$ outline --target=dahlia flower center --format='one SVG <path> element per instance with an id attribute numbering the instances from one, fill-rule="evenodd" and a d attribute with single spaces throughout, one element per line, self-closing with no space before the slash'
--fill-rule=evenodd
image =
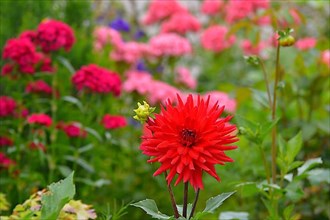
<path id="1" fill-rule="evenodd" d="M 191 146 L 195 143 L 196 137 L 196 132 L 194 130 L 186 129 L 182 129 L 181 134 L 181 142 L 184 146 L 189 147 L 193 147 Z"/>

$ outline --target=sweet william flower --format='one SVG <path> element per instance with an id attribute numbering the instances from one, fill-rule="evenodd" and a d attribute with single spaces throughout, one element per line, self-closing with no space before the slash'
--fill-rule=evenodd
<path id="1" fill-rule="evenodd" d="M 37 114 L 38 113 L 35 113 L 28 116 L 27 121 L 29 124 L 37 124 L 42 125 L 48 127 L 52 124 L 52 118 L 49 116 L 45 114 L 41 113 Z"/>
<path id="2" fill-rule="evenodd" d="M 155 119 L 149 118 L 146 128 L 148 132 L 145 132 L 142 138 L 142 142 L 140 148 L 144 154 L 152 158 L 147 162 L 159 162 L 161 165 L 154 175 L 154 177 L 164 172 L 170 171 L 165 179 L 169 185 L 177 175 L 175 185 L 181 182 L 185 183 L 189 182 L 195 189 L 203 189 L 202 173 L 206 172 L 219 181 L 221 181 L 215 169 L 216 164 L 224 165 L 227 162 L 233 162 L 233 160 L 224 154 L 225 151 L 235 149 L 237 146 L 230 145 L 239 140 L 232 132 L 236 130 L 235 126 L 228 123 L 231 117 L 219 118 L 223 112 L 224 108 L 215 103 L 213 106 L 209 106 L 210 98 L 204 99 L 199 96 L 194 103 L 192 95 L 189 95 L 185 103 L 178 94 L 178 106 L 173 106 L 169 100 L 159 114 L 155 114 Z"/>
<path id="3" fill-rule="evenodd" d="M 116 115 L 105 114 L 103 117 L 101 122 L 105 129 L 115 129 L 123 127 L 125 127 L 127 124 L 126 118 L 122 116 Z"/>

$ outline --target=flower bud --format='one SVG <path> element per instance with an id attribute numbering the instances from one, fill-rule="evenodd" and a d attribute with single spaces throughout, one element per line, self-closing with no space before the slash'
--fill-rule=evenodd
<path id="1" fill-rule="evenodd" d="M 286 35 L 288 36 L 281 37 L 279 40 L 279 42 L 280 46 L 287 47 L 292 46 L 295 42 L 295 38 L 292 36 L 290 35 Z"/>
<path id="2" fill-rule="evenodd" d="M 142 123 L 146 122 L 151 113 L 155 110 L 155 107 L 150 107 L 148 103 L 144 101 L 143 102 L 143 106 L 142 104 L 138 102 L 138 108 L 133 110 L 136 114 L 133 118 L 141 122 Z"/>

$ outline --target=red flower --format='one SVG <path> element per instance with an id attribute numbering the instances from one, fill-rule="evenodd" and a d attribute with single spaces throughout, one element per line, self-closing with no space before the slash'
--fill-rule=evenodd
<path id="1" fill-rule="evenodd" d="M 21 39 L 26 39 L 32 42 L 33 43 L 37 42 L 36 41 L 37 33 L 33 30 L 27 30 L 23 32 L 19 35 L 20 40 Z"/>
<path id="2" fill-rule="evenodd" d="M 39 142 L 32 142 L 28 145 L 31 150 L 37 150 L 39 149 L 43 151 L 44 153 L 46 150 L 46 149 L 45 145 Z"/>
<path id="3" fill-rule="evenodd" d="M 30 114 L 32 115 L 28 116 L 27 121 L 29 124 L 36 124 L 43 125 L 49 127 L 52 123 L 52 118 L 49 116 L 45 114 L 41 113 L 39 114 Z"/>
<path id="4" fill-rule="evenodd" d="M 91 91 L 99 93 L 112 93 L 116 96 L 119 96 L 121 91 L 121 81 L 117 73 L 108 70 L 104 68 L 102 68 L 94 64 L 91 64 L 87 66 L 84 66 L 74 74 L 73 78 L 72 76 L 72 81 L 75 85 L 77 89 L 77 90 L 81 90 L 85 88 L 90 90 Z"/>
<path id="5" fill-rule="evenodd" d="M 1 73 L 2 75 L 6 75 L 11 73 L 13 71 L 14 67 L 12 64 L 5 64 L 2 68 Z"/>
<path id="6" fill-rule="evenodd" d="M 76 137 L 85 138 L 87 136 L 87 132 L 83 129 L 80 123 L 76 122 L 70 122 L 66 124 L 60 121 L 56 127 L 64 131 L 68 137 L 73 138 L 71 137 Z"/>
<path id="7" fill-rule="evenodd" d="M 42 80 L 36 80 L 38 81 L 30 82 L 29 82 L 25 89 L 25 92 L 28 93 L 36 93 L 50 95 L 52 94 L 52 89 L 47 83 Z"/>
<path id="8" fill-rule="evenodd" d="M 199 96 L 196 104 L 194 103 L 192 95 L 189 95 L 185 103 L 182 100 L 178 94 L 178 105 L 173 107 L 169 100 L 160 113 L 155 115 L 155 119 L 149 118 L 146 128 L 150 130 L 143 135 L 143 140 L 140 148 L 144 154 L 153 157 L 147 162 L 160 162 L 162 166 L 154 173 L 154 177 L 168 170 L 167 183 L 170 184 L 175 176 L 179 176 L 174 184 L 176 185 L 182 181 L 186 183 L 188 182 L 196 189 L 203 188 L 202 175 L 204 171 L 212 176 L 219 181 L 221 181 L 215 170 L 215 165 L 219 164 L 223 165 L 227 162 L 233 162 L 233 160 L 225 155 L 224 151 L 235 149 L 237 146 L 227 145 L 238 141 L 237 137 L 232 134 L 236 127 L 227 123 L 231 118 L 230 116 L 223 118 L 219 118 L 225 107 L 220 108 L 217 103 L 209 107 L 210 98 L 204 100 Z"/>
<path id="9" fill-rule="evenodd" d="M 3 51 L 2 55 L 4 59 L 8 59 L 12 61 L 16 64 L 18 65 L 19 69 L 20 72 L 29 74 L 33 74 L 35 71 L 35 65 L 39 62 L 41 58 L 41 54 L 37 53 L 33 44 L 30 40 L 26 39 L 11 39 L 7 41 Z M 3 71 L 4 73 L 9 71 Z"/>
<path id="10" fill-rule="evenodd" d="M 16 164 L 15 161 L 12 160 L 4 155 L 1 151 L 0 154 L 0 171 L 2 167 L 3 168 L 7 169 L 11 166 Z"/>
<path id="11" fill-rule="evenodd" d="M 114 129 L 122 127 L 125 127 L 127 124 L 126 118 L 122 116 L 118 116 L 107 114 L 103 116 L 102 122 L 103 126 L 107 129 Z"/>
<path id="12" fill-rule="evenodd" d="M 13 146 L 14 142 L 13 144 L 13 140 L 5 136 L 0 136 L 0 147 L 11 146 Z"/>
<path id="13" fill-rule="evenodd" d="M 47 53 L 53 51 L 59 50 L 61 48 L 65 48 L 66 51 L 69 51 L 75 41 L 75 37 L 74 36 L 73 31 L 70 26 L 60 21 L 52 20 L 46 20 L 39 24 L 37 32 L 37 42 L 41 47 L 42 51 Z"/>
<path id="14" fill-rule="evenodd" d="M 4 117 L 13 115 L 14 113 L 15 107 L 16 109 L 16 104 L 15 100 L 7 96 L 0 96 L 0 117 Z"/>

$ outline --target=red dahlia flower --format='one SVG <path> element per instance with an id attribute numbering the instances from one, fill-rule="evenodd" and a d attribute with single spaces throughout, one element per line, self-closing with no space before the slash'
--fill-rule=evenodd
<path id="1" fill-rule="evenodd" d="M 29 124 L 36 124 L 43 125 L 49 127 L 52 123 L 52 118 L 49 116 L 45 114 L 41 113 L 39 114 L 30 114 L 32 115 L 28 116 L 27 121 Z"/>
<path id="2" fill-rule="evenodd" d="M 140 147 L 144 154 L 153 157 L 147 162 L 160 162 L 161 166 L 154 174 L 154 176 L 158 175 L 169 170 L 166 180 L 169 185 L 175 176 L 178 176 L 175 185 L 182 181 L 185 183 L 189 182 L 195 189 L 203 189 L 202 175 L 204 171 L 220 181 L 215 169 L 216 164 L 224 165 L 227 162 L 233 162 L 233 160 L 225 155 L 224 151 L 235 149 L 237 146 L 227 145 L 238 141 L 237 137 L 232 134 L 236 127 L 227 123 L 232 117 L 228 116 L 225 118 L 219 118 L 225 108 L 221 107 L 216 103 L 209 108 L 210 97 L 206 101 L 199 96 L 196 104 L 194 103 L 192 95 L 189 95 L 185 103 L 182 100 L 178 94 L 178 105 L 173 107 L 169 100 L 160 113 L 155 115 L 155 119 L 149 118 L 146 128 L 150 130 L 142 136 L 143 141 Z"/>
<path id="3" fill-rule="evenodd" d="M 60 49 L 63 48 L 67 51 L 69 51 L 75 41 L 75 37 L 74 36 L 73 31 L 70 26 L 60 21 L 52 20 L 46 20 L 39 24 L 37 32 L 37 44 L 39 44 L 40 45 L 43 52 L 48 53 L 52 51 L 55 51 Z"/>

